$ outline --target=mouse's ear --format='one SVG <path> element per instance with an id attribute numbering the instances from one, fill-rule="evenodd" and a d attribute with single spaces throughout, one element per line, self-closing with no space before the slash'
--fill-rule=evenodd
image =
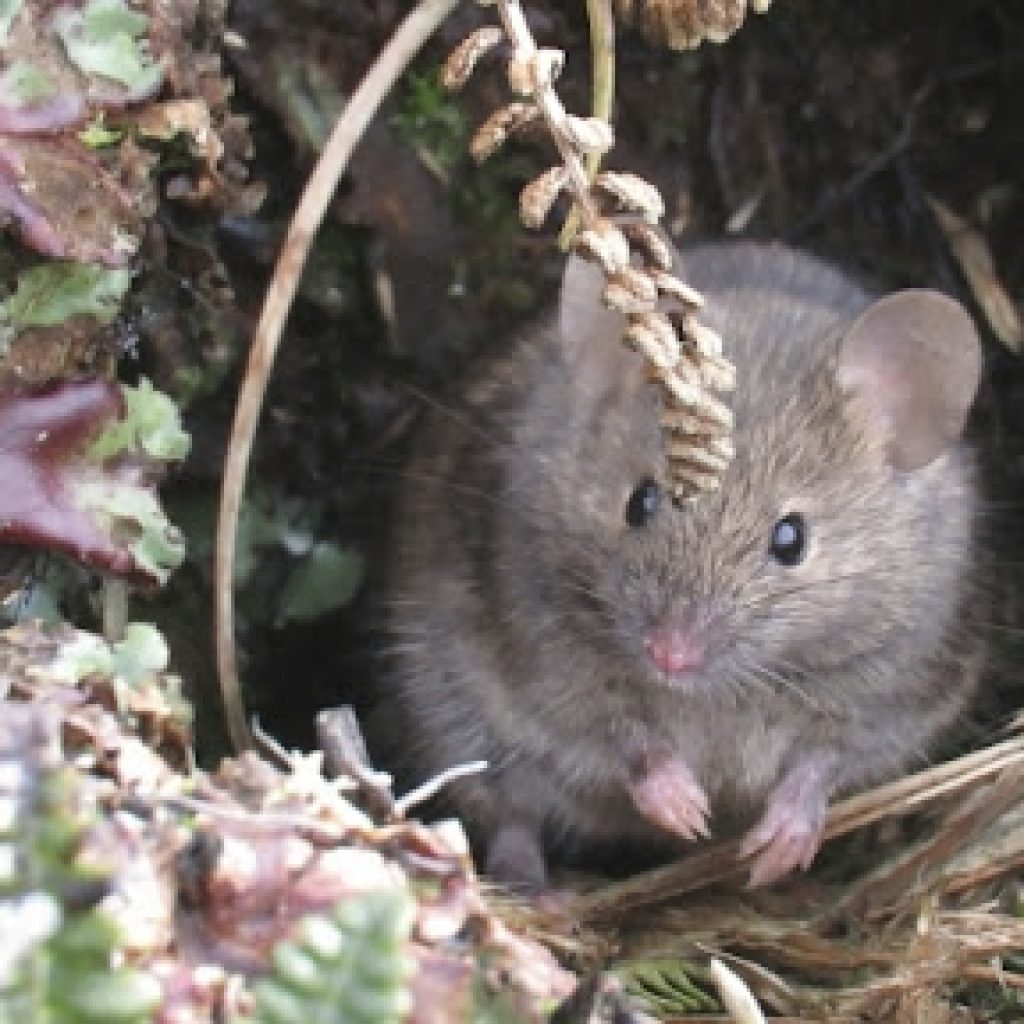
<path id="1" fill-rule="evenodd" d="M 886 296 L 869 307 L 853 324 L 841 344 L 838 375 L 840 387 L 854 395 L 874 426 L 881 431 L 891 466 L 902 471 L 920 468 L 935 459 L 960 437 L 979 382 L 981 366 L 980 342 L 971 318 L 959 303 L 939 293 L 927 290 L 908 290 Z"/>

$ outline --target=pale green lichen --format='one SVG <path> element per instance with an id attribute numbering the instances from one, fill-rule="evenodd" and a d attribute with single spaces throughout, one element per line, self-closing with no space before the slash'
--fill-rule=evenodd
<path id="1" fill-rule="evenodd" d="M 164 462 L 176 462 L 184 459 L 190 450 L 190 436 L 182 429 L 177 406 L 167 395 L 154 389 L 150 381 L 143 377 L 137 387 L 121 386 L 125 405 L 125 416 L 108 424 L 90 448 L 90 455 L 97 460 L 107 459 L 126 452 L 140 451 L 152 459 Z"/>
<path id="2" fill-rule="evenodd" d="M 296 565 L 285 584 L 278 603 L 278 617 L 281 622 L 312 620 L 344 606 L 353 598 L 363 576 L 363 559 L 357 551 L 341 547 L 331 541 L 322 541 L 313 545 L 303 558 Z"/>
<path id="3" fill-rule="evenodd" d="M 23 4 L 23 0 L 0 0 L 0 47 L 6 46 L 13 23 Z"/>
<path id="4" fill-rule="evenodd" d="M 125 627 L 123 640 L 111 645 L 100 636 L 82 632 L 61 648 L 58 659 L 47 668 L 49 677 L 72 686 L 87 676 L 99 675 L 111 678 L 132 687 L 166 669 L 169 661 L 169 651 L 165 640 L 156 627 L 149 623 L 133 622 Z"/>
<path id="5" fill-rule="evenodd" d="M 147 51 L 148 16 L 131 8 L 122 0 L 90 0 L 82 10 L 60 9 L 55 18 L 54 26 L 63 43 L 69 58 L 83 73 L 113 80 L 136 93 L 147 93 L 158 87 L 163 75 L 163 69 L 152 61 Z"/>
<path id="6" fill-rule="evenodd" d="M 17 279 L 15 290 L 0 306 L 0 356 L 16 336 L 27 328 L 55 326 L 76 315 L 90 316 L 102 323 L 109 323 L 117 314 L 122 300 L 131 282 L 131 271 L 127 269 L 114 269 L 94 264 L 63 263 L 54 261 L 37 265 L 22 272 Z"/>
<path id="7" fill-rule="evenodd" d="M 0 75 L 0 94 L 10 97 L 16 106 L 27 107 L 49 98 L 57 92 L 57 86 L 45 72 L 30 62 L 23 60 L 17 60 L 10 64 Z"/>
<path id="8" fill-rule="evenodd" d="M 168 519 L 154 492 L 130 477 L 123 479 L 114 474 L 84 470 L 77 485 L 77 503 L 89 511 L 105 532 L 128 548 L 139 570 L 162 584 L 185 557 L 184 536 Z M 100 464 L 123 458 L 129 462 L 142 460 L 154 463 L 179 462 L 187 456 L 191 438 L 182 428 L 177 407 L 168 396 L 154 389 L 144 377 L 136 387 L 121 386 L 126 410 L 124 416 L 110 421 L 91 445 L 88 454 L 91 463 Z"/>
<path id="9" fill-rule="evenodd" d="M 102 111 L 78 133 L 78 139 L 91 149 L 101 149 L 115 144 L 121 141 L 125 134 L 123 130 L 109 128 L 106 124 Z M 121 247 L 116 240 L 114 248 L 120 251 Z M 134 252 L 135 239 L 131 238 L 132 250 Z"/>
<path id="10" fill-rule="evenodd" d="M 130 482 L 123 482 L 98 474 L 84 477 L 77 486 L 77 503 L 91 514 L 106 534 L 125 544 L 139 571 L 162 586 L 184 558 L 185 544 L 182 534 L 167 518 L 154 493 Z"/>
<path id="11" fill-rule="evenodd" d="M 338 906 L 331 917 L 313 916 L 301 922 L 294 941 L 279 944 L 272 954 L 274 973 L 254 986 L 257 1024 L 306 1024 L 312 1020 L 326 1024 L 397 1024 L 408 1015 L 412 1005 L 408 982 L 415 965 L 406 949 L 415 914 L 415 904 L 405 887 L 355 896 Z"/>
<path id="12" fill-rule="evenodd" d="M 64 1024 L 140 1024 L 151 1021 L 162 1000 L 162 986 L 153 975 L 124 965 L 120 929 L 100 908 L 80 906 L 74 895 L 101 880 L 97 872 L 76 863 L 76 851 L 92 817 L 86 803 L 77 798 L 75 774 L 69 769 L 27 770 L 23 759 L 0 750 L 0 766 L 18 765 L 17 771 L 5 771 L 8 822 L 0 822 L 0 846 L 13 869 L 0 885 L 0 988 L 0 1022 L 60 1022 Z M 11 781 L 20 782 L 12 793 Z"/>

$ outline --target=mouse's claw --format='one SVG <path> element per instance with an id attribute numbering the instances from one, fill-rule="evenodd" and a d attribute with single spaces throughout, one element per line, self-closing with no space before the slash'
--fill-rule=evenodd
<path id="1" fill-rule="evenodd" d="M 819 765 L 803 765 L 796 768 L 787 775 L 776 789 L 762 818 L 741 843 L 739 857 L 752 860 L 748 886 L 752 888 L 774 883 L 797 868 L 807 871 L 813 861 L 822 843 L 828 796 L 823 786 Z"/>
<path id="2" fill-rule="evenodd" d="M 663 830 L 688 840 L 709 836 L 707 821 L 709 807 L 706 794 L 683 761 L 673 757 L 648 760 L 641 771 L 635 772 L 630 782 L 630 793 L 635 806 L 642 815 Z"/>

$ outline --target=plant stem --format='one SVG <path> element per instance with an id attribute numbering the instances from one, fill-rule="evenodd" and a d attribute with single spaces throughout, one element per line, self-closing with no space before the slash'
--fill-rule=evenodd
<path id="1" fill-rule="evenodd" d="M 587 6 L 591 45 L 592 85 L 592 103 L 591 116 L 610 122 L 614 103 L 615 85 L 615 25 L 612 9 L 612 0 L 587 0 Z M 560 233 L 558 243 L 562 251 L 567 251 L 579 229 L 580 213 L 578 205 L 574 205 Z M 586 158 L 586 169 L 589 181 L 594 181 L 600 167 L 603 154 L 593 153 Z"/>
<path id="2" fill-rule="evenodd" d="M 240 505 L 254 436 L 276 352 L 311 244 L 351 155 L 384 98 L 424 43 L 457 5 L 460 0 L 421 0 L 407 15 L 351 97 L 334 128 L 307 183 L 278 256 L 251 347 L 245 378 L 242 382 L 225 461 L 215 552 L 215 639 L 218 673 L 229 734 L 234 747 L 239 750 L 252 746 L 239 685 L 234 630 L 233 578 L 232 574 Z"/>

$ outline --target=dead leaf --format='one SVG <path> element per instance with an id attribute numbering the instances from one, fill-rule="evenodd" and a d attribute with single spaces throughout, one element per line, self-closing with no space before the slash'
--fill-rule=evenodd
<path id="1" fill-rule="evenodd" d="M 1013 302 L 1000 282 L 988 244 L 984 237 L 968 223 L 934 197 L 928 196 L 928 202 L 959 266 L 992 331 L 1003 344 L 1013 352 L 1019 352 L 1024 338 L 1024 326 Z"/>

